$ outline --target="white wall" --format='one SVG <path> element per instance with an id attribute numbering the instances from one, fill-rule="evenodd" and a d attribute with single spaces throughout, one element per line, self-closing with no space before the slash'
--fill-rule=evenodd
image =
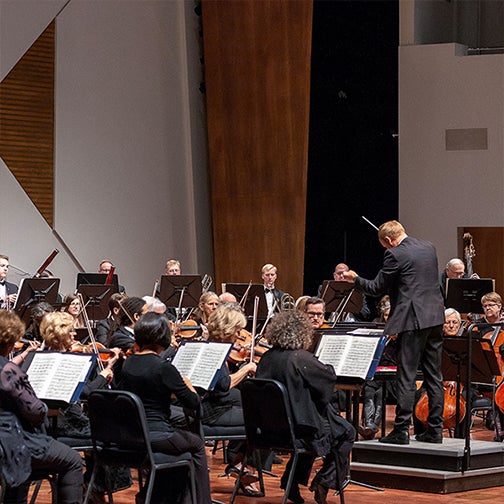
<path id="1" fill-rule="evenodd" d="M 410 234 L 429 239 L 435 243 L 441 264 L 457 254 L 457 226 L 504 226 L 504 205 L 503 201 L 504 177 L 503 121 L 504 117 L 504 55 L 464 56 L 466 47 L 454 44 L 440 45 L 404 46 L 399 49 L 399 200 L 400 217 Z M 488 128 L 488 150 L 447 151 L 445 147 L 445 129 Z"/>
<path id="2" fill-rule="evenodd" d="M 191 2 L 167 0 L 71 0 L 56 18 L 55 149 L 55 230 L 86 271 L 95 271 L 100 259 L 107 257 L 114 259 L 120 279 L 131 296 L 151 293 L 154 280 L 163 272 L 165 259 L 176 257 L 181 259 L 184 273 L 212 273 L 211 230 L 207 195 L 206 158 L 203 99 L 198 90 L 200 74 L 196 24 Z M 6 227 L 0 227 L 0 249 L 9 251 L 12 264 L 21 264 L 31 271 L 51 252 L 46 243 L 54 241 L 48 226 L 37 218 L 25 219 L 22 241 L 15 208 L 10 208 L 14 220 Z M 77 268 L 60 245 L 61 252 L 50 268 L 63 279 L 63 292 L 73 291 Z M 19 14 L 18 24 L 24 22 L 24 9 L 16 9 L 18 3 L 9 2 L 11 20 Z M 27 206 L 21 197 L 10 203 L 16 206 Z M 2 44 L 0 57 L 8 48 L 8 40 Z M 4 202 L 0 200 L 0 210 L 4 216 Z"/>

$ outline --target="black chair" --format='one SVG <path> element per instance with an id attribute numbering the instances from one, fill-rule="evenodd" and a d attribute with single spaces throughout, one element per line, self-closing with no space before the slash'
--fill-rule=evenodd
<path id="1" fill-rule="evenodd" d="M 88 486 L 84 504 L 88 502 L 99 464 L 116 465 L 123 465 L 138 469 L 138 476 L 140 491 L 145 491 L 145 504 L 149 504 L 151 500 L 157 471 L 162 471 L 184 467 L 188 468 L 192 502 L 196 504 L 195 478 L 192 457 L 189 452 L 178 455 L 170 455 L 162 453 L 154 453 L 151 448 L 143 404 L 138 396 L 130 392 L 113 390 L 98 390 L 91 393 L 88 399 L 88 414 L 90 422 L 95 463 Z M 143 471 L 148 471 L 147 479 L 144 484 L 142 476 Z M 113 502 L 110 485 L 108 491 L 109 502 Z"/>
<path id="2" fill-rule="evenodd" d="M 313 454 L 313 452 L 303 447 L 302 441 L 296 438 L 294 431 L 294 424 L 288 394 L 283 384 L 275 380 L 257 379 L 244 380 L 241 386 L 242 401 L 247 442 L 247 449 L 239 476 L 237 480 L 229 503 L 232 504 L 240 487 L 240 481 L 247 463 L 247 459 L 253 450 L 259 449 L 285 453 L 290 453 L 292 457 L 292 466 L 284 493 L 282 504 L 286 503 L 291 487 L 298 459 L 300 454 Z M 264 486 L 262 468 L 258 468 L 261 493 L 264 492 Z M 342 488 L 339 493 L 341 503 L 345 504 Z"/>

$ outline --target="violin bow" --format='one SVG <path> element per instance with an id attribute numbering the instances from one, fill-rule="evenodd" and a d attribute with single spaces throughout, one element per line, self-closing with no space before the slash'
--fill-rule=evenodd
<path id="1" fill-rule="evenodd" d="M 254 356 L 254 349 L 256 341 L 257 319 L 258 315 L 259 297 L 255 295 L 254 304 L 253 320 L 252 331 L 252 337 L 250 353 L 250 362 L 253 362 Z"/>
<path id="2" fill-rule="evenodd" d="M 78 292 L 77 295 L 80 301 L 82 307 L 81 311 L 91 344 L 91 348 L 98 358 L 97 360 L 100 371 L 104 371 L 105 367 L 103 363 L 99 357 L 99 353 L 93 331 L 92 332 L 91 324 L 87 312 L 86 307 L 82 293 Z"/>

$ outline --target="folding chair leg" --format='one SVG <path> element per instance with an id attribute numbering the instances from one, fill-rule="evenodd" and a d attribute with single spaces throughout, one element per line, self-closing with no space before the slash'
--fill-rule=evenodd
<path id="1" fill-rule="evenodd" d="M 290 491 L 294 477 L 295 472 L 298 459 L 298 453 L 294 453 L 292 457 L 292 462 L 286 487 L 284 491 L 283 500 L 282 499 L 282 504 L 286 504 L 287 499 L 290 492 Z"/>

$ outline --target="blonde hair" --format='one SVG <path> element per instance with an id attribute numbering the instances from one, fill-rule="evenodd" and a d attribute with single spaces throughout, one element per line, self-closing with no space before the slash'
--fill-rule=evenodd
<path id="1" fill-rule="evenodd" d="M 276 274 L 277 268 L 277 267 L 272 264 L 268 263 L 264 265 L 261 270 L 262 274 L 263 274 L 268 271 L 272 269 L 274 269 Z"/>
<path id="2" fill-rule="evenodd" d="M 168 270 L 173 266 L 177 266 L 179 270 L 181 269 L 181 265 L 180 261 L 173 259 L 169 260 L 166 263 L 165 269 Z"/>
<path id="3" fill-rule="evenodd" d="M 482 296 L 481 300 L 481 304 L 483 304 L 486 302 L 496 303 L 502 306 L 502 299 L 500 295 L 498 293 L 494 292 L 490 292 Z"/>
<path id="4" fill-rule="evenodd" d="M 216 309 L 210 316 L 207 323 L 207 327 L 209 332 L 209 340 L 216 341 L 229 342 L 237 330 L 243 329 L 246 325 L 246 319 L 239 305 L 234 303 L 227 303 L 219 306 Z"/>
<path id="5" fill-rule="evenodd" d="M 0 348 L 4 349 L 14 344 L 22 337 L 25 331 L 25 325 L 18 316 L 18 315 L 13 312 L 6 310 L 0 310 Z"/>
<path id="6" fill-rule="evenodd" d="M 44 340 L 47 348 L 51 350 L 59 350 L 66 347 L 68 342 L 71 338 L 71 332 L 73 331 L 74 323 L 74 318 L 68 312 L 51 312 L 44 315 L 40 324 L 40 333 Z"/>
<path id="7" fill-rule="evenodd" d="M 380 241 L 384 241 L 386 236 L 394 240 L 406 232 L 404 228 L 397 220 L 391 220 L 393 221 L 388 221 L 382 224 L 379 228 L 378 237 Z"/>

